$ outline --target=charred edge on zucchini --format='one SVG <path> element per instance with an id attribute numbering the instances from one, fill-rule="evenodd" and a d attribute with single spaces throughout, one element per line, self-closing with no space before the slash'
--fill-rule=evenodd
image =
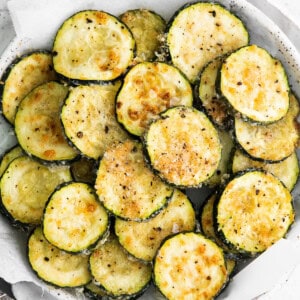
<path id="1" fill-rule="evenodd" d="M 118 121 L 133 135 L 140 136 L 144 133 L 150 122 L 157 117 L 159 113 L 171 107 L 182 105 L 187 106 L 192 106 L 193 102 L 193 91 L 188 81 L 182 73 L 176 68 L 168 64 L 159 62 L 145 62 L 135 65 L 126 75 L 123 84 L 117 96 L 116 103 L 116 112 Z"/>
<path id="2" fill-rule="evenodd" d="M 95 192 L 91 186 L 85 183 L 77 182 L 68 182 L 57 187 L 50 197 L 46 205 L 43 217 L 43 232 L 47 240 L 58 248 L 65 251 L 77 253 L 93 248 L 99 240 L 107 231 L 109 227 L 109 219 L 108 214 L 99 201 Z"/>
<path id="3" fill-rule="evenodd" d="M 166 298 L 171 300 L 188 298 L 193 299 L 212 299 L 218 295 L 228 281 L 228 275 L 223 251 L 216 244 L 199 233 L 191 232 L 177 234 L 170 237 L 165 240 L 160 247 L 155 257 L 153 271 L 154 283 Z"/>
<path id="4" fill-rule="evenodd" d="M 233 249 L 239 252 L 243 257 L 255 256 L 267 249 L 281 238 L 285 236 L 294 221 L 294 211 L 291 192 L 275 177 L 271 174 L 264 171 L 254 169 L 237 173 L 227 184 L 215 204 L 214 213 L 216 232 L 223 242 Z"/>
<path id="5" fill-rule="evenodd" d="M 161 116 L 152 122 L 149 126 L 143 138 L 147 158 L 154 171 L 164 180 L 170 184 L 180 188 L 199 187 L 214 174 L 218 167 L 221 159 L 222 146 L 216 129 L 205 114 L 194 108 L 188 107 L 178 106 L 169 109 L 159 115 Z"/>
<path id="6" fill-rule="evenodd" d="M 93 283 L 104 289 L 108 294 L 109 296 L 125 299 L 138 296 L 145 292 L 150 283 L 152 274 L 152 265 L 136 259 L 127 253 L 119 243 L 116 237 L 112 234 L 104 244 L 102 244 L 94 250 L 90 257 L 90 268 L 93 278 Z"/>
<path id="7" fill-rule="evenodd" d="M 92 278 L 89 269 L 89 256 L 82 254 L 73 254 L 67 253 L 57 248 L 48 242 L 44 236 L 41 227 L 38 227 L 33 230 L 29 237 L 27 247 L 28 259 L 31 267 L 37 276 L 42 280 L 56 287 L 81 287 L 91 282 Z"/>
<path id="8" fill-rule="evenodd" d="M 63 22 L 56 35 L 53 46 L 53 59 L 54 69 L 66 79 L 73 80 L 78 83 L 83 84 L 98 83 L 111 81 L 116 79 L 126 72 L 133 58 L 135 49 L 135 41 L 130 31 L 125 24 L 115 17 L 107 12 L 95 10 L 85 10 L 74 14 Z"/>
<path id="9" fill-rule="evenodd" d="M 219 4 L 203 2 L 199 2 L 186 4 L 176 12 L 168 25 L 167 36 L 167 43 L 173 64 L 183 71 L 192 83 L 195 83 L 203 67 L 211 60 L 221 55 L 232 52 L 232 51 L 248 44 L 249 40 L 249 35 L 244 25 L 241 20 L 227 9 Z"/>
<path id="10" fill-rule="evenodd" d="M 44 50 L 37 51 L 26 53 L 15 59 L 5 71 L 1 79 L 0 89 L 2 113 L 5 118 L 10 124 L 14 123 L 15 116 L 18 106 L 21 101 L 32 89 L 45 82 L 57 79 L 56 73 L 53 68 L 52 57 L 51 52 Z"/>

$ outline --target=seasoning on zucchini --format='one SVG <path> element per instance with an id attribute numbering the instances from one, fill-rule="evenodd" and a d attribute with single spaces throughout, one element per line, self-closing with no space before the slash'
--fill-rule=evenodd
<path id="1" fill-rule="evenodd" d="M 149 169 L 144 160 L 142 146 L 140 143 L 132 140 L 127 140 L 112 147 L 107 150 L 100 162 L 95 185 L 96 191 L 101 201 L 106 208 L 115 215 L 123 219 L 139 221 L 147 219 L 157 214 L 168 202 L 173 193 L 173 189 L 163 182 Z"/>
<path id="2" fill-rule="evenodd" d="M 145 61 L 150 61 L 154 59 L 156 51 L 159 49 L 162 43 L 162 37 L 166 28 L 166 21 L 159 15 L 156 12 L 145 9 L 133 9 L 125 12 L 120 16 L 120 20 L 126 24 L 131 31 L 135 40 L 136 44 L 136 54 L 134 60 L 135 63 Z"/>
<path id="3" fill-rule="evenodd" d="M 279 179 L 280 179 L 285 186 L 291 191 L 294 187 L 298 179 L 299 173 L 299 165 L 298 158 L 296 152 L 292 153 L 289 157 L 277 163 L 270 163 L 259 161 L 252 159 L 241 151 L 240 150 L 236 150 L 233 157 L 232 162 L 232 172 L 235 173 L 252 168 L 262 169 L 271 173 Z"/>
<path id="4" fill-rule="evenodd" d="M 38 86 L 34 89 L 23 99 L 18 108 L 15 120 L 15 130 L 16 136 L 21 147 L 29 154 L 44 161 L 51 162 L 71 160 L 75 158 L 78 154 L 76 150 L 69 145 L 64 135 L 62 126 L 60 120 L 60 111 L 64 100 L 68 92 L 68 87 L 53 81 Z"/>
<path id="5" fill-rule="evenodd" d="M 110 235 L 106 242 L 98 246 L 93 252 L 90 257 L 90 268 L 93 278 L 93 283 L 104 289 L 108 294 L 110 296 L 114 298 L 127 299 L 141 295 L 149 285 L 152 274 L 152 268 L 151 264 L 143 262 L 134 258 L 126 252 L 122 246 L 119 243 L 117 239 L 114 235 Z"/>
<path id="6" fill-rule="evenodd" d="M 212 60 L 208 63 L 203 69 L 200 75 L 199 83 L 197 87 L 198 96 L 200 104 L 204 109 L 215 125 L 224 130 L 230 128 L 232 121 L 231 114 L 229 110 L 228 104 L 226 100 L 223 95 L 219 93 L 218 89 L 219 79 L 219 75 L 222 64 L 225 59 L 225 55 Z"/>
<path id="7" fill-rule="evenodd" d="M 206 238 L 199 233 L 192 232 L 180 233 L 167 239 L 160 247 L 156 255 L 154 262 L 153 275 L 155 284 L 166 298 L 170 300 L 185 299 L 198 299 L 196 300 L 212 299 L 219 293 L 227 282 L 228 276 L 223 251 L 213 241 Z"/>
<path id="8" fill-rule="evenodd" d="M 254 170 L 236 175 L 236 177 L 229 181 L 216 204 L 215 215 L 215 224 L 219 235 L 229 246 L 245 255 L 255 255 L 264 251 L 280 239 L 284 237 L 294 220 L 294 210 L 292 202 L 292 196 L 288 189 L 273 175 L 263 171 Z"/>
<path id="9" fill-rule="evenodd" d="M 52 57 L 51 53 L 44 51 L 35 51 L 23 55 L 14 60 L 10 66 L 7 69 L 2 77 L 1 81 L 4 82 L 0 86 L 0 90 L 2 101 L 2 112 L 6 119 L 12 124 L 14 123 L 15 116 L 17 108 L 22 99 L 35 87 L 43 83 L 56 79 L 56 74 L 53 69 Z"/>
<path id="10" fill-rule="evenodd" d="M 10 217 L 15 222 L 19 222 L 25 224 L 40 224 L 42 217 L 46 201 L 58 184 L 71 180 L 71 175 L 68 166 L 46 166 L 39 163 L 27 156 L 21 156 L 16 158 L 9 164 L 2 177 L 0 182 L 1 198 L 2 205 Z"/>
<path id="11" fill-rule="evenodd" d="M 28 241 L 28 258 L 31 266 L 39 278 L 53 285 L 60 287 L 77 287 L 82 286 L 90 282 L 92 278 L 89 269 L 89 256 L 82 254 L 73 254 L 67 253 L 55 247 L 46 240 L 40 227 L 37 227 L 31 234 Z"/>
<path id="12" fill-rule="evenodd" d="M 126 71 L 133 58 L 135 46 L 135 41 L 130 31 L 124 23 L 114 16 L 103 11 L 91 10 L 84 10 L 76 13 L 64 21 L 56 34 L 53 47 L 53 63 L 55 71 L 62 75 L 63 77 L 76 80 L 80 82 L 89 81 L 99 82 L 104 81 L 110 81 L 116 79 Z"/>
<path id="13" fill-rule="evenodd" d="M 179 105 L 192 106 L 193 102 L 193 96 L 192 89 L 188 81 L 178 69 L 165 63 L 155 62 L 144 62 L 133 67 L 125 76 L 123 85 L 118 94 L 116 102 L 116 109 L 118 121 L 123 124 L 126 129 L 131 133 L 138 136 L 142 136 L 150 121 L 154 118 L 161 112 L 168 108 Z"/>
<path id="14" fill-rule="evenodd" d="M 159 118 L 151 123 L 144 137 L 146 150 L 151 165 L 158 175 L 169 183 L 181 187 L 197 187 L 212 176 L 217 169 L 220 161 L 222 148 L 217 131 L 205 114 L 194 108 L 180 106 L 171 108 L 161 114 Z"/>
<path id="15" fill-rule="evenodd" d="M 107 232 L 109 224 L 108 214 L 99 201 L 93 189 L 87 183 L 73 182 L 69 182 L 57 188 L 56 190 L 50 197 L 45 208 L 43 219 L 43 232 L 48 241 L 60 249 L 70 252 L 79 252 L 87 249 L 95 245 L 102 236 Z"/>
<path id="16" fill-rule="evenodd" d="M 16 145 L 6 151 L 2 156 L 0 164 L 0 178 L 12 160 L 20 156 L 23 156 L 24 154 L 23 150 L 22 149 L 19 145 Z"/>
<path id="17" fill-rule="evenodd" d="M 262 123 L 269 123 L 277 121 L 285 116 L 289 107 L 289 85 L 286 73 L 284 68 L 280 61 L 274 58 L 264 49 L 254 44 L 249 46 L 244 47 L 229 55 L 226 59 L 221 68 L 220 81 L 220 88 L 222 93 L 236 112 L 240 113 L 244 117 L 255 122 Z"/>
<path id="18" fill-rule="evenodd" d="M 249 38 L 248 33 L 242 21 L 228 10 L 220 5 L 215 3 L 198 2 L 191 4 L 185 5 L 174 15 L 173 19 L 170 23 L 167 38 L 167 42 L 173 64 L 179 68 L 188 78 L 192 82 L 194 83 L 203 67 L 211 60 L 219 56 L 230 52 L 248 44 Z"/>
<path id="19" fill-rule="evenodd" d="M 90 158 L 97 159 L 102 156 L 105 150 L 114 143 L 119 141 L 123 141 L 129 137 L 127 133 L 120 125 L 117 121 L 115 115 L 115 96 L 120 86 L 120 82 L 107 85 L 100 85 L 78 86 L 71 89 L 63 105 L 61 113 L 61 119 L 66 136 L 76 148 L 78 148 L 81 153 Z"/>
<path id="20" fill-rule="evenodd" d="M 163 239 L 172 234 L 184 231 L 190 231 L 194 230 L 196 225 L 195 216 L 195 212 L 191 203 L 185 194 L 179 190 L 175 190 L 171 199 L 167 207 L 162 210 L 158 215 L 146 222 L 125 221 L 117 218 L 115 224 L 115 232 L 121 245 L 131 254 L 136 257 L 146 261 L 152 261 L 159 246 Z"/>
<path id="21" fill-rule="evenodd" d="M 234 126 L 236 139 L 239 144 L 245 152 L 249 154 L 252 158 L 270 162 L 278 162 L 290 156 L 296 149 L 299 139 L 299 126 L 296 120 L 299 114 L 299 103 L 293 94 L 290 94 L 290 100 L 289 109 L 286 115 L 281 120 L 267 125 L 257 124 L 253 124 L 238 117 L 236 117 Z"/>

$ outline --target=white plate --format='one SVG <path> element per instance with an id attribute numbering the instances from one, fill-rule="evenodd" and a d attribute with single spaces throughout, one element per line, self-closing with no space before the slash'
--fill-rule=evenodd
<path id="1" fill-rule="evenodd" d="M 139 8 L 147 8 L 153 10 L 168 20 L 176 10 L 187 2 L 180 0 L 162 0 L 158 1 L 148 0 L 91 0 L 87 2 L 67 0 L 22 1 L 12 0 L 9 5 L 18 36 L 13 40 L 0 58 L 0 75 L 14 58 L 19 55 L 25 50 L 51 46 L 54 33 L 64 19 L 79 8 L 89 8 L 100 9 L 118 15 L 128 9 Z M 281 60 L 285 67 L 293 91 L 299 96 L 300 92 L 299 80 L 300 76 L 300 58 L 294 46 L 278 27 L 266 15 L 244 0 L 224 0 L 220 2 L 242 19 L 250 33 L 250 42 L 265 48 L 275 57 Z M 42 287 L 47 291 L 62 299 L 69 297 L 73 299 L 80 299 L 80 294 L 73 295 L 47 287 L 37 279 L 32 273 L 26 262 L 25 251 L 26 240 L 23 234 L 15 230 L 1 218 L 0 223 L 0 276 L 12 283 L 24 281 L 30 281 Z M 0 119 L 0 153 L 15 144 L 15 139 L 10 128 L 3 119 Z M 293 192 L 296 202 L 297 225 L 299 221 L 300 210 L 299 205 L 299 183 Z M 228 299 L 237 299 L 239 286 L 233 289 L 227 289 Z M 140 299 L 157 299 L 157 295 L 151 289 Z M 293 228 L 290 236 L 294 237 L 299 235 L 299 226 Z M 201 192 L 193 190 L 190 195 L 195 200 Z M 272 268 L 268 273 L 272 275 Z M 256 292 L 261 293 L 261 288 Z M 30 287 L 31 292 L 35 290 Z M 18 295 L 18 299 L 23 298 Z"/>

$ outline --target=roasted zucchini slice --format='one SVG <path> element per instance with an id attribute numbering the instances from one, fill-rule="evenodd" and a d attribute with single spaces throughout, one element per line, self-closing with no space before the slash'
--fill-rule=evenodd
<path id="1" fill-rule="evenodd" d="M 76 287 L 83 286 L 91 281 L 92 278 L 89 269 L 89 256 L 82 254 L 76 254 L 67 253 L 55 247 L 46 240 L 40 227 L 37 227 L 31 234 L 28 241 L 28 257 L 30 265 L 40 279 L 58 287 Z"/>
<path id="2" fill-rule="evenodd" d="M 146 151 L 151 165 L 158 175 L 169 183 L 181 187 L 197 187 L 212 176 L 218 168 L 221 157 L 222 146 L 217 131 L 206 115 L 194 108 L 180 106 L 171 108 L 161 114 L 159 118 L 151 123 L 144 137 Z"/>
<path id="3" fill-rule="evenodd" d="M 236 139 L 239 144 L 244 151 L 249 154 L 252 158 L 265 161 L 274 162 L 283 160 L 292 154 L 295 150 L 298 144 L 299 138 L 299 128 L 296 119 L 299 114 L 299 104 L 293 93 L 290 96 L 290 103 L 288 112 L 281 120 L 267 125 L 257 124 L 252 124 L 236 116 L 234 127 Z"/>
<path id="4" fill-rule="evenodd" d="M 199 83 L 196 90 L 198 92 L 198 96 L 200 104 L 211 119 L 213 123 L 223 130 L 230 128 L 232 123 L 232 116 L 227 101 L 222 94 L 218 92 L 219 76 L 221 67 L 224 60 L 226 56 L 218 57 L 207 64 L 203 69 L 200 75 Z"/>
<path id="5" fill-rule="evenodd" d="M 252 159 L 241 151 L 240 150 L 236 150 L 233 157 L 232 162 L 232 172 L 235 173 L 245 170 L 253 168 L 262 169 L 271 173 L 279 179 L 280 179 L 285 186 L 291 191 L 294 187 L 298 179 L 299 173 L 299 163 L 298 158 L 296 152 L 292 153 L 289 157 L 277 163 L 271 163 L 263 162 Z"/>
<path id="6" fill-rule="evenodd" d="M 123 124 L 126 129 L 131 133 L 138 136 L 142 136 L 150 121 L 154 118 L 161 112 L 171 107 L 181 105 L 188 106 L 192 106 L 193 102 L 193 96 L 192 89 L 188 81 L 178 69 L 165 63 L 155 62 L 145 62 L 137 65 L 130 70 L 125 76 L 123 85 L 117 97 L 116 104 L 116 109 L 118 121 Z"/>
<path id="7" fill-rule="evenodd" d="M 24 155 L 24 153 L 22 149 L 19 145 L 16 145 L 6 151 L 2 156 L 0 164 L 0 177 L 1 177 L 6 169 L 10 163 L 10 162 L 16 158 Z"/>
<path id="8" fill-rule="evenodd" d="M 220 292 L 226 283 L 228 276 L 223 251 L 216 244 L 199 233 L 192 232 L 180 233 L 169 238 L 163 243 L 159 249 L 155 258 L 153 271 L 155 284 L 166 298 L 171 300 L 184 299 L 198 299 L 196 300 L 212 299 Z"/>
<path id="9" fill-rule="evenodd" d="M 134 297 L 143 293 L 149 285 L 152 274 L 152 265 L 136 259 L 129 255 L 119 243 L 117 239 L 114 235 L 111 235 L 106 242 L 100 245 L 93 252 L 90 257 L 90 268 L 93 278 L 94 283 L 105 289 L 109 296 L 116 297 L 123 299 L 129 299 L 130 297 Z"/>
<path id="10" fill-rule="evenodd" d="M 58 184 L 71 180 L 71 174 L 68 166 L 46 166 L 39 163 L 27 156 L 21 156 L 16 158 L 9 164 L 2 177 L 0 183 L 2 205 L 14 222 L 19 222 L 25 224 L 40 224 L 42 218 L 45 205 L 50 195 Z"/>
<path id="11" fill-rule="evenodd" d="M 111 145 L 116 142 L 123 141 L 129 137 L 127 133 L 116 120 L 115 113 L 115 96 L 120 86 L 120 82 L 107 85 L 100 85 L 78 86 L 71 89 L 63 105 L 61 115 L 61 119 L 66 136 L 81 153 L 90 158 L 97 159 L 102 156 L 105 150 Z"/>
<path id="12" fill-rule="evenodd" d="M 100 162 L 95 185 L 96 191 L 104 206 L 115 215 L 123 219 L 136 221 L 145 220 L 157 214 L 168 202 L 173 193 L 173 189 L 162 181 L 149 169 L 144 160 L 142 145 L 138 142 L 132 140 L 128 140 L 108 149 Z"/>
<path id="13" fill-rule="evenodd" d="M 264 49 L 254 44 L 240 49 L 228 56 L 222 65 L 220 77 L 220 88 L 222 93 L 236 112 L 240 113 L 244 117 L 250 120 L 260 123 L 270 123 L 279 120 L 285 116 L 289 107 L 289 85 L 286 73 L 284 68 L 280 61 L 274 58 Z"/>
<path id="14" fill-rule="evenodd" d="M 146 261 L 152 261 L 158 248 L 164 238 L 172 234 L 184 231 L 190 231 L 194 230 L 196 225 L 195 212 L 191 203 L 185 194 L 179 190 L 175 190 L 173 195 L 167 207 L 161 211 L 158 215 L 146 222 L 125 221 L 120 219 L 116 219 L 115 226 L 115 232 L 122 246 L 131 254 L 136 257 Z"/>
<path id="15" fill-rule="evenodd" d="M 249 38 L 248 33 L 241 20 L 225 8 L 220 5 L 215 3 L 199 2 L 191 4 L 185 5 L 175 14 L 169 26 L 167 38 L 167 42 L 173 64 L 179 68 L 188 78 L 193 83 L 196 81 L 203 67 L 210 61 L 219 56 L 232 51 L 248 44 Z"/>
<path id="16" fill-rule="evenodd" d="M 90 248 L 95 245 L 102 236 L 107 232 L 109 225 L 109 219 L 106 211 L 99 201 L 92 187 L 85 183 L 75 182 L 69 182 L 57 188 L 55 192 L 50 197 L 45 208 L 43 219 L 43 232 L 48 241 L 60 249 L 70 252 L 80 252 Z"/>
<path id="17" fill-rule="evenodd" d="M 22 99 L 34 88 L 43 83 L 54 80 L 57 78 L 56 74 L 53 68 L 52 57 L 51 53 L 46 51 L 35 51 L 23 55 L 15 60 L 7 69 L 1 79 L 0 90 L 2 101 L 2 112 L 6 119 L 12 124 L 14 123 L 15 116 L 17 108 Z"/>
<path id="18" fill-rule="evenodd" d="M 15 131 L 17 139 L 20 145 L 28 154 L 47 162 L 65 161 L 74 159 L 79 154 L 74 148 L 69 145 L 64 135 L 62 126 L 60 120 L 60 111 L 64 100 L 68 92 L 68 87 L 53 81 L 41 85 L 32 90 L 22 101 L 19 106 L 16 114 L 15 123 Z"/>
<path id="19" fill-rule="evenodd" d="M 159 15 L 156 12 L 145 9 L 134 9 L 127 11 L 120 16 L 120 20 L 126 24 L 131 31 L 135 40 L 136 44 L 136 55 L 134 59 L 134 63 L 146 61 L 150 61 L 154 59 L 156 53 L 162 44 L 162 38 L 166 28 L 166 21 Z"/>
<path id="20" fill-rule="evenodd" d="M 240 174 L 227 183 L 216 204 L 215 215 L 215 223 L 218 233 L 222 238 L 225 243 L 242 254 L 253 256 L 264 251 L 280 239 L 284 237 L 294 220 L 294 210 L 292 202 L 292 196 L 288 189 L 277 178 L 271 174 L 263 171 L 255 170 Z"/>
<path id="21" fill-rule="evenodd" d="M 53 50 L 53 63 L 55 71 L 67 78 L 76 80 L 83 83 L 86 81 L 93 81 L 97 82 L 114 80 L 124 73 L 127 69 L 133 58 L 135 46 L 135 41 L 130 31 L 125 24 L 115 17 L 103 11 L 91 10 L 84 10 L 76 13 L 64 21 L 57 33 L 54 41 Z"/>

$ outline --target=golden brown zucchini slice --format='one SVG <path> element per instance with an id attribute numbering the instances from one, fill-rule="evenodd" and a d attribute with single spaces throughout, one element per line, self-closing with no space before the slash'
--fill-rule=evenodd
<path id="1" fill-rule="evenodd" d="M 213 175 L 218 168 L 221 157 L 222 146 L 217 131 L 206 115 L 194 108 L 180 106 L 171 108 L 161 114 L 159 118 L 151 123 L 144 137 L 145 145 L 146 149 L 151 165 L 158 175 L 169 183 L 181 187 L 195 187 L 199 186 Z"/>
<path id="2" fill-rule="evenodd" d="M 246 29 L 241 20 L 225 8 L 220 5 L 215 3 L 197 2 L 185 6 L 176 13 L 169 27 L 167 38 L 167 42 L 173 64 L 179 68 L 188 78 L 191 82 L 195 82 L 202 68 L 211 60 L 219 56 L 232 51 L 248 44 L 249 37 Z"/>
<path id="3" fill-rule="evenodd" d="M 191 232 L 186 233 L 180 233 L 167 239 L 161 246 L 158 251 L 155 258 L 153 271 L 155 284 L 166 298 L 171 300 L 184 299 L 198 299 L 196 300 L 213 299 L 219 293 L 227 282 L 228 276 L 223 251 L 216 244 L 199 233 Z"/>
<path id="4" fill-rule="evenodd" d="M 20 156 L 21 156 L 25 155 L 22 149 L 19 145 L 16 145 L 6 151 L 2 156 L 0 164 L 0 178 L 12 160 Z"/>
<path id="5" fill-rule="evenodd" d="M 165 183 L 149 169 L 144 160 L 142 145 L 138 142 L 131 140 L 127 140 L 108 149 L 100 162 L 95 185 L 96 191 L 104 206 L 115 215 L 123 219 L 139 221 L 147 219 L 157 214 L 168 202 L 173 193 L 173 189 Z"/>
<path id="6" fill-rule="evenodd" d="M 94 10 L 84 10 L 76 13 L 64 21 L 57 33 L 54 41 L 53 50 L 53 63 L 55 71 L 67 78 L 82 81 L 110 81 L 115 79 L 124 73 L 132 61 L 135 47 L 135 40 L 125 24 L 117 18 L 106 12 Z"/>

